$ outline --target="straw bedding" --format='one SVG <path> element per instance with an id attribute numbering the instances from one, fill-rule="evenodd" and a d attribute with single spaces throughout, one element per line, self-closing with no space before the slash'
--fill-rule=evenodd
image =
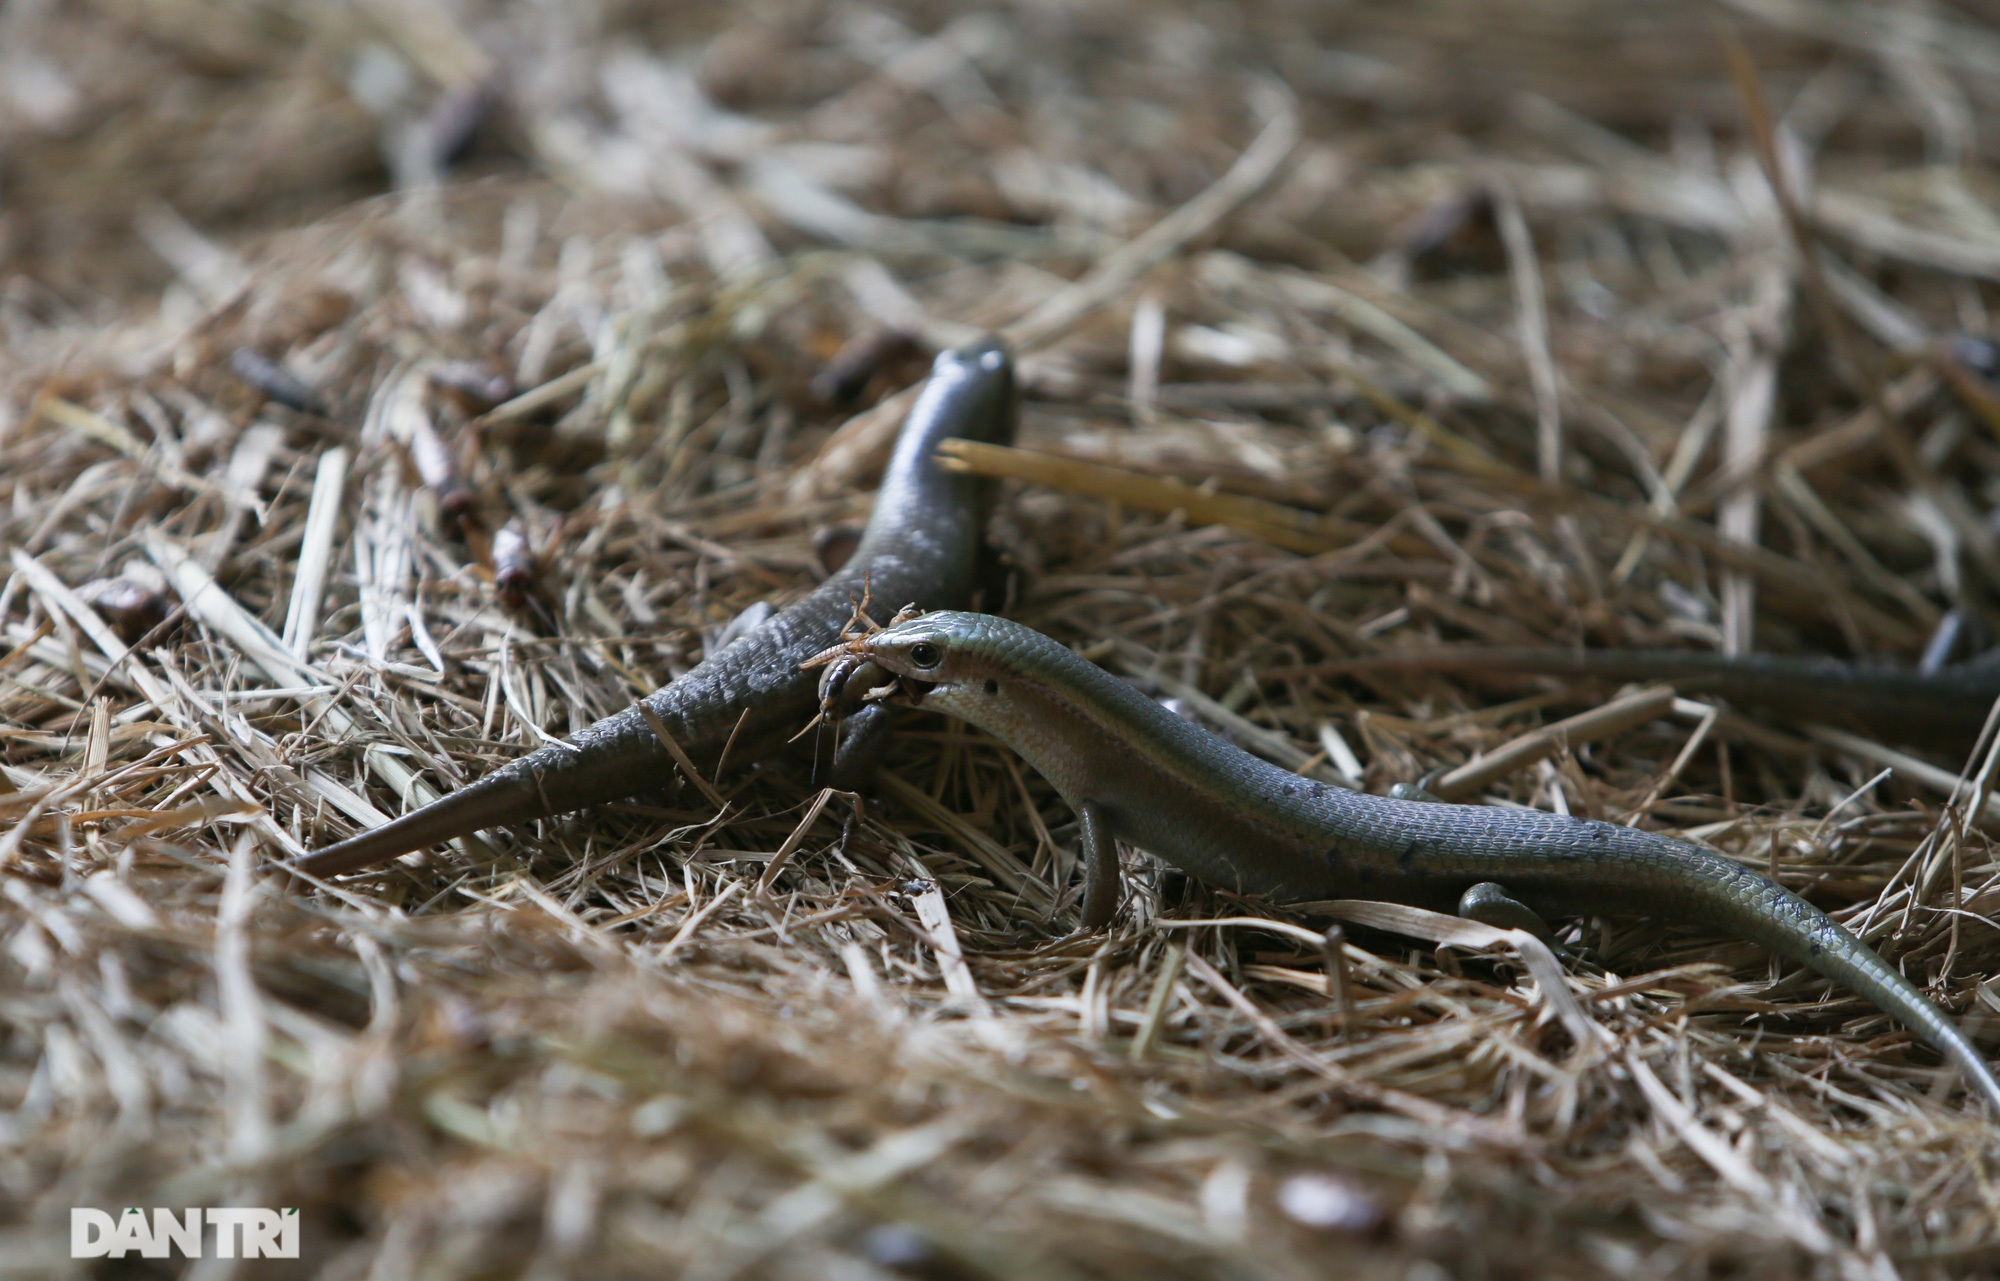
<path id="1" fill-rule="evenodd" d="M 1728 941 L 1629 917 L 1568 922 L 1562 984 L 1419 913 L 1349 922 L 1330 962 L 1321 921 L 1215 893 L 1127 851 L 1128 906 L 1111 933 L 1074 936 L 1073 817 L 1003 748 L 942 719 L 913 718 L 867 803 L 807 786 L 811 742 L 716 778 L 726 809 L 684 784 L 308 890 L 260 871 L 465 781 L 684 673 L 743 611 L 805 591 L 867 499 L 897 401 L 930 349 L 999 328 L 1021 352 L 1024 452 L 967 451 L 960 464 L 1005 477 L 994 602 L 1279 764 L 1378 790 L 1494 755 L 1621 692 L 1545 682 L 1311 674 L 1325 660 L 1441 642 L 1720 647 L 1905 659 L 1989 643 L 1999 576 L 1990 310 L 2000 254 L 1988 166 L 2000 47 L 1977 9 L 1743 0 L 1722 11 L 1512 0 L 1500 5 L 574 5 L 105 2 L 0 11 L 0 993 L 0 1255 L 21 1275 L 66 1275 L 69 1206 L 299 1206 L 298 1263 L 123 1261 L 93 1275 L 889 1277 L 1967 1276 L 1997 1266 L 2000 1130 L 1873 1008 Z M 2000 1028 L 1990 755 L 1957 758 L 1723 706 L 1693 688 L 1646 694 L 1466 783 L 1471 799 L 1582 812 L 1704 838 L 1837 911 L 1991 1047 Z"/>

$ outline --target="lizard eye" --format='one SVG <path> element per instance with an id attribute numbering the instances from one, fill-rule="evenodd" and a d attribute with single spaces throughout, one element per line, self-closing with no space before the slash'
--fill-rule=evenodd
<path id="1" fill-rule="evenodd" d="M 928 642 L 919 642 L 910 648 L 909 657 L 913 664 L 920 668 L 929 669 L 937 667 L 942 660 L 942 650 L 938 645 Z"/>

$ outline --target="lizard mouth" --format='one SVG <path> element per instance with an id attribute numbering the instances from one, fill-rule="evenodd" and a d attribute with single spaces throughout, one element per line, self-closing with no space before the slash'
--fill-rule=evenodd
<path id="1" fill-rule="evenodd" d="M 897 678 L 894 692 L 886 696 L 884 700 L 906 706 L 919 706 L 930 693 L 937 688 L 937 683 L 921 681 L 909 676 L 902 676 Z"/>

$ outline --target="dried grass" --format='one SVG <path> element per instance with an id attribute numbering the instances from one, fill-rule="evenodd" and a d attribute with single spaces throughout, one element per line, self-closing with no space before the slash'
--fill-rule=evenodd
<path id="1" fill-rule="evenodd" d="M 1503 6 L 874 8 L 852 3 L 678 7 L 109 2 L 0 12 L 0 544 L 0 828 L 4 1259 L 22 1275 L 65 1274 L 68 1206 L 300 1205 L 309 1257 L 284 1276 L 417 1276 L 1961 1276 L 2000 1267 L 2000 1134 L 1873 1008 L 1732 943 L 1635 920 L 1577 922 L 1568 966 L 1459 921 L 1353 906 L 1341 940 L 1130 858 L 1128 911 L 1110 935 L 1071 938 L 1073 818 L 1008 752 L 955 724 L 914 721 L 871 808 L 808 790 L 794 758 L 664 792 L 301 894 L 255 874 L 613 711 L 689 667 L 733 617 L 812 582 L 814 532 L 859 516 L 888 410 L 839 424 L 807 386 L 848 337 L 887 324 L 934 343 L 1010 323 L 1029 346 L 1023 449 L 962 456 L 1013 481 L 996 527 L 1017 570 L 1011 610 L 1287 767 L 1380 788 L 1442 769 L 1477 798 L 1621 818 L 1708 839 L 1835 909 L 1993 1045 L 2000 892 L 1985 760 L 1929 761 L 1837 730 L 1749 721 L 1683 689 L 1542 734 L 1592 695 L 1540 689 L 1509 701 L 1442 677 L 1259 676 L 1422 641 L 1720 645 L 1914 658 L 1942 626 L 1987 635 L 2000 578 L 1988 401 L 1925 353 L 1953 333 L 1988 338 L 2000 243 L 1979 121 L 2000 84 L 2000 40 L 1952 9 L 1737 0 L 1769 127 L 1702 10 L 1513 0 Z M 444 361 L 486 361 L 524 394 L 495 409 L 438 390 Z M 439 504 L 440 442 L 473 495 Z"/>

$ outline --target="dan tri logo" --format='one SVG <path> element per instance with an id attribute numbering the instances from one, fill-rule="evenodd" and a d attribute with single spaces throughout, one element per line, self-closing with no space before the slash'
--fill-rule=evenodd
<path id="1" fill-rule="evenodd" d="M 228 1207 L 220 1208 L 188 1208 L 184 1210 L 126 1208 L 116 1216 L 95 1208 L 71 1209 L 71 1258 L 122 1258 L 133 1252 L 144 1258 L 205 1257 L 205 1244 L 213 1244 L 212 1258 L 298 1259 L 300 1214 L 296 1208 L 275 1209 Z"/>

